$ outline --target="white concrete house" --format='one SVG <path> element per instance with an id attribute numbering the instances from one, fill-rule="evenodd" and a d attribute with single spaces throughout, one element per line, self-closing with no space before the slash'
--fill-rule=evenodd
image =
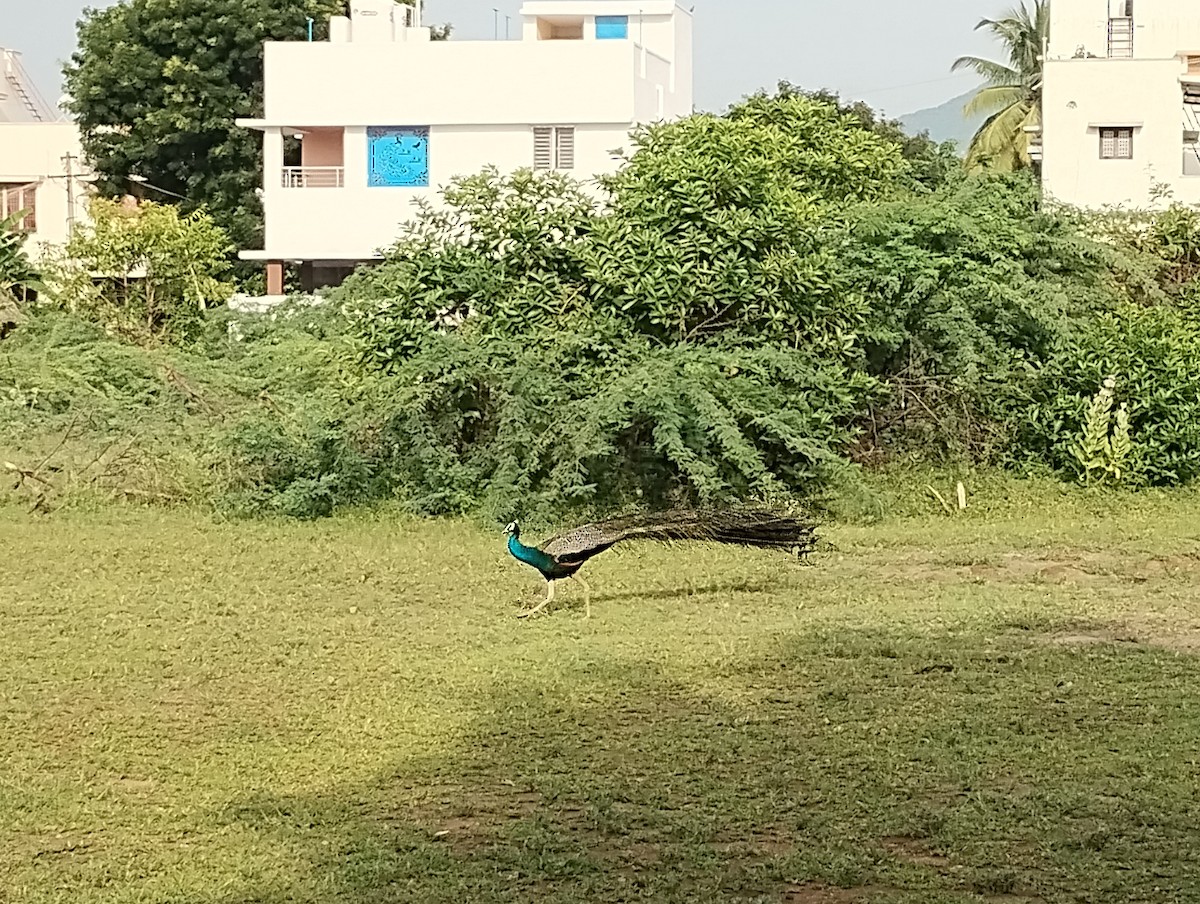
<path id="1" fill-rule="evenodd" d="M 1160 208 L 1173 201 L 1200 205 L 1200 0 L 1052 0 L 1049 47 L 1045 61 L 1041 147 L 1043 188 L 1047 197 L 1086 208 L 1109 206 L 1144 209 Z"/>
<path id="2" fill-rule="evenodd" d="M 265 47 L 265 116 L 261 119 L 239 119 L 238 124 L 264 133 L 265 248 L 241 252 L 241 258 L 266 262 L 269 294 L 282 293 L 283 266 L 298 263 L 307 285 L 335 282 L 357 263 L 373 259 L 397 237 L 400 223 L 412 216 L 414 198 L 432 198 L 455 176 L 475 173 L 490 164 L 505 172 L 525 167 L 561 170 L 585 180 L 619 167 L 616 149 L 629 149 L 628 133 L 635 124 L 682 117 L 692 113 L 692 15 L 673 0 L 528 0 L 522 8 L 520 40 L 432 42 L 416 11 L 393 0 L 352 0 L 350 16 L 331 19 L 329 42 L 268 42 Z M 299 138 L 299 157 L 285 160 L 285 138 Z"/>
<path id="3" fill-rule="evenodd" d="M 78 129 L 40 95 L 20 63 L 19 53 L 0 47 L 0 219 L 24 210 L 20 224 L 27 233 L 26 248 L 34 258 L 65 244 L 74 223 L 86 218 L 90 171 L 84 166 Z"/>

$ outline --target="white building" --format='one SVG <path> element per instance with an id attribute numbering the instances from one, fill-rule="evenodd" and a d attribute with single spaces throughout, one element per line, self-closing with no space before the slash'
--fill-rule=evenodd
<path id="1" fill-rule="evenodd" d="M 1046 196 L 1083 207 L 1122 206 L 1129 208 L 1156 208 L 1171 203 L 1200 204 L 1200 0 L 1052 0 L 1049 46 L 1044 71 L 1042 145 L 1042 179 Z"/>
<path id="2" fill-rule="evenodd" d="M 74 123 L 63 120 L 61 114 L 40 95 L 21 65 L 18 53 L 0 47 L 0 218 L 23 211 L 20 225 L 28 234 L 26 247 L 33 257 L 66 243 L 72 224 L 86 217 L 88 172 L 83 163 L 79 134 Z"/>
<path id="3" fill-rule="evenodd" d="M 265 45 L 265 118 L 237 121 L 264 134 L 265 249 L 241 252 L 242 259 L 266 261 L 269 295 L 282 292 L 283 265 L 299 262 L 305 283 L 333 282 L 358 262 L 374 259 L 397 238 L 400 223 L 412 216 L 414 198 L 431 198 L 455 176 L 476 173 L 488 164 L 508 172 L 525 166 L 561 170 L 584 180 L 615 170 L 620 162 L 614 150 L 628 148 L 628 133 L 635 124 L 686 116 L 692 112 L 692 16 L 672 0 L 528 0 L 522 8 L 520 40 L 432 42 L 416 11 L 390 0 L 351 0 L 351 16 L 332 18 L 328 42 L 272 42 Z M 297 158 L 285 159 L 285 138 L 299 138 Z"/>

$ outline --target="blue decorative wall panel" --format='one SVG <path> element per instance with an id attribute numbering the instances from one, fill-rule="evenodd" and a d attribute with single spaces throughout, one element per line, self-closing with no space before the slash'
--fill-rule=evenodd
<path id="1" fill-rule="evenodd" d="M 626 39 L 628 35 L 628 16 L 596 16 L 596 38 L 601 40 L 608 39 Z"/>
<path id="2" fill-rule="evenodd" d="M 429 127 L 371 127 L 367 129 L 368 145 L 368 185 L 374 187 L 427 187 L 429 183 Z"/>

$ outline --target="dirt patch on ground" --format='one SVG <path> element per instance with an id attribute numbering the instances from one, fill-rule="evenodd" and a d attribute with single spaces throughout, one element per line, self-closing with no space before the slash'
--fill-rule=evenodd
<path id="1" fill-rule="evenodd" d="M 1054 646 L 1067 647 L 1110 646 L 1133 647 L 1142 646 L 1192 654 L 1200 654 L 1200 624 L 1175 624 L 1160 620 L 1142 620 L 1132 619 L 1116 623 L 1066 627 L 1045 636 L 1046 642 Z"/>
<path id="2" fill-rule="evenodd" d="M 502 789 L 483 791 L 479 789 L 440 789 L 437 794 L 418 805 L 419 819 L 434 839 L 449 846 L 457 853 L 468 854 L 495 841 L 502 827 L 516 820 L 534 818 L 539 812 L 550 813 L 539 792 L 514 787 L 510 790 Z M 561 821 L 581 820 L 582 809 L 569 808 L 555 808 L 556 818 Z"/>
<path id="3" fill-rule="evenodd" d="M 801 885 L 788 887 L 783 893 L 783 904 L 861 904 L 904 893 L 903 889 L 880 885 L 872 885 L 844 888 L 826 886 L 818 883 L 806 883 Z"/>
<path id="4" fill-rule="evenodd" d="M 904 580 L 963 583 L 1039 583 L 1057 585 L 1091 585 L 1101 583 L 1141 583 L 1161 579 L 1200 580 L 1200 552 L 1165 556 L 1145 557 L 1122 551 L 1035 551 L 1013 552 L 979 561 L 964 561 L 946 558 L 886 563 L 879 566 L 879 573 Z"/>
<path id="5" fill-rule="evenodd" d="M 885 849 L 897 859 L 910 864 L 941 870 L 948 868 L 952 864 L 948 857 L 933 852 L 925 842 L 920 839 L 904 836 L 892 836 L 883 839 L 882 844 Z"/>
<path id="6" fill-rule="evenodd" d="M 713 849 L 740 859 L 751 860 L 760 860 L 787 856 L 795 852 L 796 844 L 792 837 L 782 830 L 774 827 L 766 827 L 740 836 L 722 835 L 708 845 Z"/>
<path id="7" fill-rule="evenodd" d="M 94 832 L 76 836 L 39 834 L 35 834 L 16 839 L 15 850 L 19 855 L 41 860 L 53 860 L 59 858 L 75 858 L 96 855 L 102 848 L 102 837 Z"/>

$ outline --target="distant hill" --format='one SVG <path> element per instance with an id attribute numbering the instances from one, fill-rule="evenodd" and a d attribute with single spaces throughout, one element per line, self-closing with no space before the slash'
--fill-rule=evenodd
<path id="1" fill-rule="evenodd" d="M 913 135 L 927 130 L 933 140 L 940 142 L 953 140 L 957 143 L 959 152 L 965 152 L 970 140 L 986 118 L 983 114 L 968 119 L 963 116 L 962 109 L 975 92 L 971 91 L 947 101 L 939 106 L 924 109 L 898 117 L 907 132 Z"/>

